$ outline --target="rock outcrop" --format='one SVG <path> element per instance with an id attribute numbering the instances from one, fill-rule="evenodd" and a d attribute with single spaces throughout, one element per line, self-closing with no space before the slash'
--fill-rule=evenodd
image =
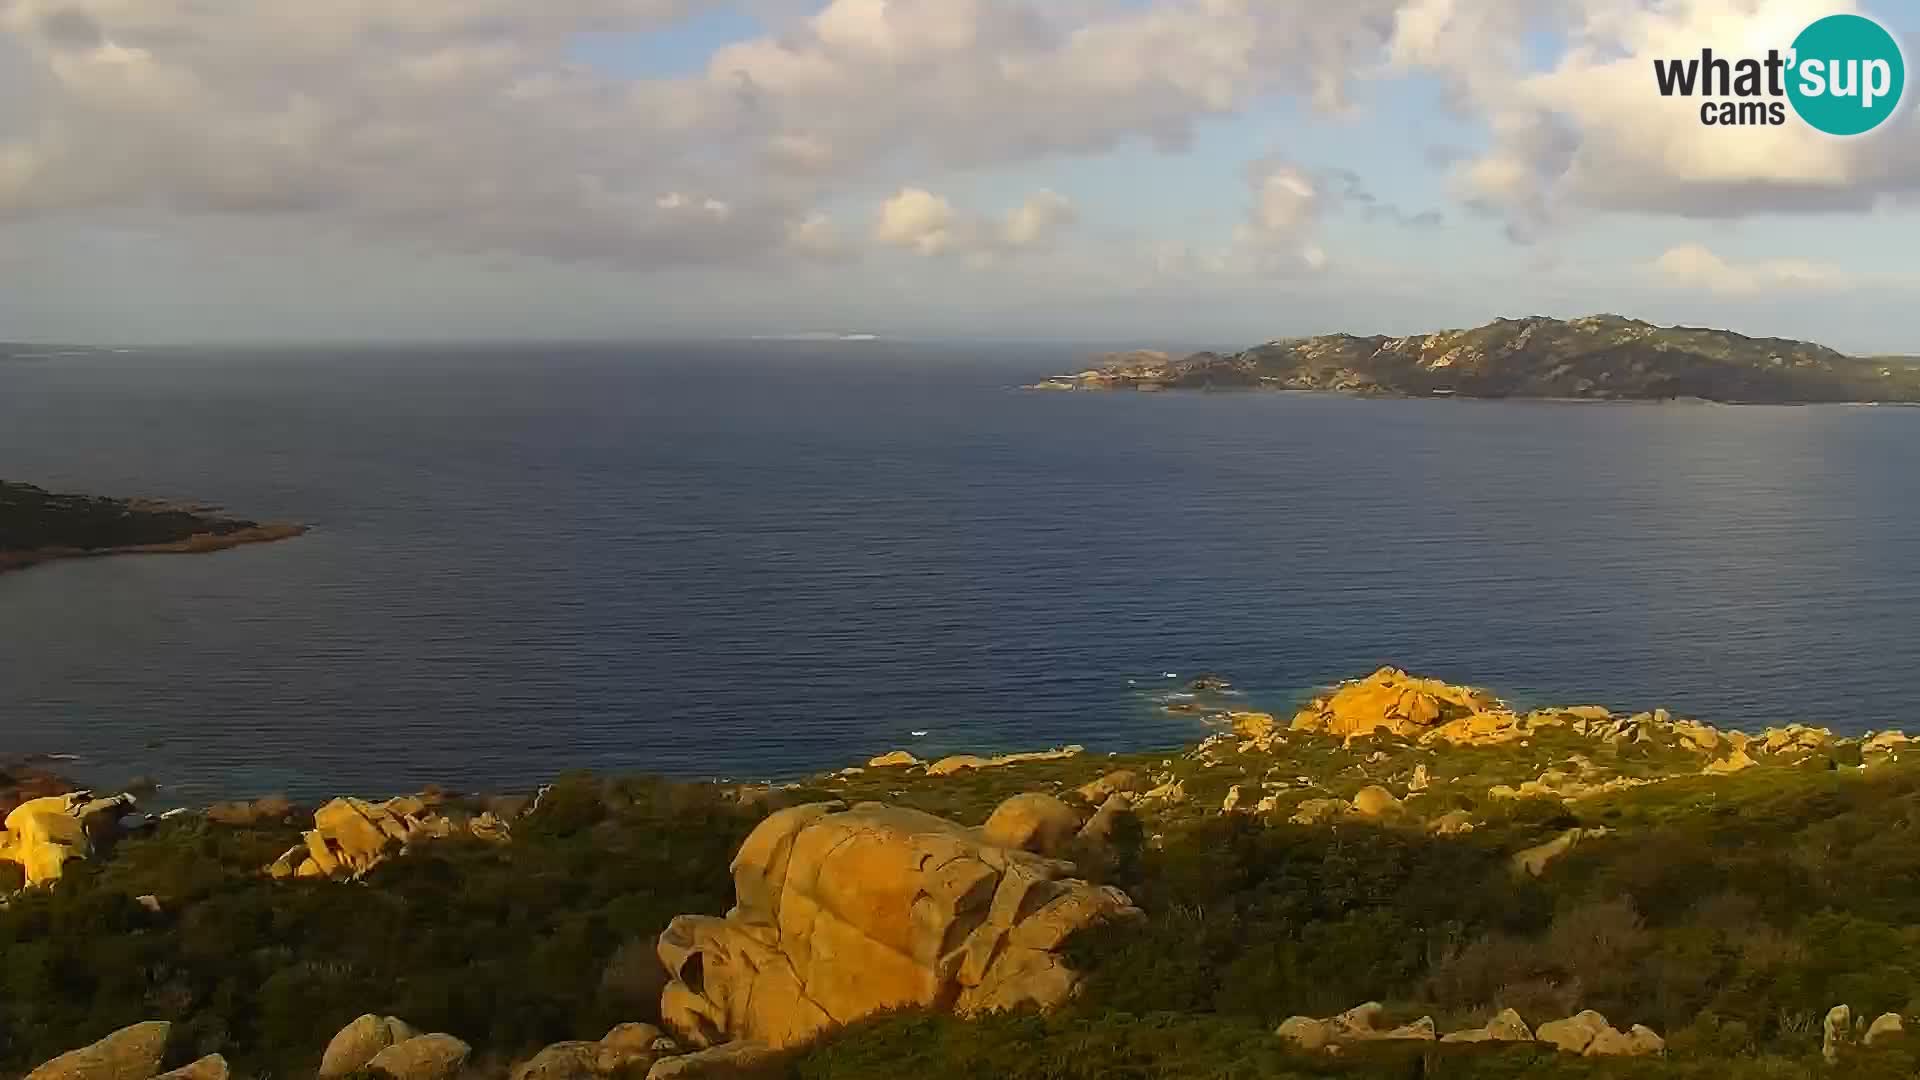
<path id="1" fill-rule="evenodd" d="M 436 812 L 422 796 L 401 796 L 377 804 L 354 798 L 334 799 L 314 812 L 315 827 L 303 835 L 303 843 L 286 852 L 267 869 L 273 878 L 314 877 L 359 878 L 390 857 L 420 842 L 451 837 L 458 827 L 454 819 Z M 473 836 L 493 843 L 510 840 L 510 826 L 488 811 L 465 820 L 465 829 Z"/>
<path id="2" fill-rule="evenodd" d="M 1071 933 L 1097 922 L 1139 915 L 1124 893 L 1073 878 L 1074 865 L 992 842 L 988 834 L 921 812 L 870 802 L 848 810 L 833 802 L 792 808 L 770 816 L 745 840 L 732 865 L 737 905 L 725 918 L 689 915 L 675 919 L 659 939 L 658 952 L 672 979 L 662 996 L 661 1013 L 669 1028 L 698 1048 L 744 1039 L 777 1048 L 793 1045 L 826 1028 L 893 1007 L 933 1007 L 965 1014 L 1033 1003 L 1045 1008 L 1065 1001 L 1077 979 L 1056 951 Z M 1046 820 L 1028 835 L 1053 836 L 1052 808 L 1009 816 L 1022 822 Z"/>
<path id="3" fill-rule="evenodd" d="M 471 1053 L 467 1043 L 450 1035 L 437 1033 L 417 1036 L 394 1044 L 376 1054 L 365 1066 L 365 1071 L 375 1077 L 390 1080 L 453 1080 L 465 1066 Z"/>
<path id="4" fill-rule="evenodd" d="M 212 1054 L 181 1067 L 161 1074 L 153 1080 L 229 1080 L 231 1073 L 230 1067 L 224 1056 L 219 1054 Z"/>
<path id="5" fill-rule="evenodd" d="M 394 1045 L 414 1038 L 417 1034 L 413 1028 L 398 1018 L 367 1014 L 356 1019 L 340 1030 L 324 1049 L 317 1075 L 319 1080 L 338 1080 L 360 1070 L 378 1054 Z"/>
<path id="6" fill-rule="evenodd" d="M 947 776 L 966 771 L 1009 766 L 1025 763 L 1061 760 L 1075 757 L 1084 752 L 1084 746 L 1072 745 L 1055 750 L 1014 753 L 987 757 L 975 755 L 956 755 L 943 758 L 928 766 L 926 771 L 928 776 Z"/>
<path id="7" fill-rule="evenodd" d="M 570 1041 L 552 1045 L 511 1071 L 509 1080 L 608 1080 L 612 1078 L 644 1076 L 654 1063 L 673 1049 L 673 1043 L 651 1024 L 630 1023 L 617 1026 L 599 1041 Z"/>
<path id="8" fill-rule="evenodd" d="M 1642 1025 L 1635 1025 L 1625 1033 L 1614 1028 L 1603 1014 L 1593 1010 L 1585 1010 L 1571 1017 L 1540 1025 L 1536 1032 L 1537 1039 L 1554 1045 L 1563 1052 L 1592 1057 L 1613 1056 L 1645 1056 L 1664 1052 L 1665 1041 L 1656 1033 Z"/>
<path id="9" fill-rule="evenodd" d="M 137 804 L 133 796 L 124 794 L 106 798 L 94 798 L 90 791 L 77 791 L 68 794 L 31 799 L 21 803 L 6 816 L 4 829 L 0 831 L 0 860 L 21 864 L 28 885 L 44 885 L 59 880 L 68 860 L 91 858 L 100 844 L 110 841 L 118 832 L 120 819 Z"/>
<path id="10" fill-rule="evenodd" d="M 1873 1021 L 1866 1030 L 1863 1040 L 1864 1045 L 1872 1046 L 1902 1040 L 1905 1036 L 1903 1016 L 1897 1013 L 1884 1013 Z"/>
<path id="11" fill-rule="evenodd" d="M 1516 853 L 1510 861 L 1516 874 L 1522 873 L 1535 878 L 1542 876 L 1549 865 L 1585 840 L 1601 838 L 1609 833 L 1605 826 L 1585 829 L 1575 828 L 1566 831 L 1554 839 Z"/>
<path id="12" fill-rule="evenodd" d="M 1028 793 L 1011 797 L 998 806 L 982 828 L 982 840 L 989 845 L 1055 858 L 1066 856 L 1083 825 L 1079 815 L 1057 798 L 1043 793 Z"/>
<path id="13" fill-rule="evenodd" d="M 1437 1038 L 1435 1022 L 1427 1016 L 1408 1024 L 1390 1028 L 1384 1023 L 1385 1007 L 1377 1002 L 1368 1002 L 1337 1016 L 1323 1019 L 1301 1016 L 1290 1017 L 1275 1030 L 1277 1035 L 1303 1049 L 1312 1051 L 1329 1050 L 1359 1042 L 1408 1041 L 1434 1042 Z"/>
<path id="14" fill-rule="evenodd" d="M 1442 1037 L 1439 1041 L 1447 1043 L 1478 1042 L 1523 1042 L 1534 1041 L 1535 1035 L 1517 1011 L 1509 1008 L 1503 1010 L 1482 1027 L 1452 1032 Z"/>
<path id="15" fill-rule="evenodd" d="M 28 1073 L 25 1080 L 151 1080 L 158 1072 L 171 1028 L 169 1022 L 150 1021 L 123 1028 L 85 1047 L 60 1055 Z"/>
<path id="16" fill-rule="evenodd" d="M 1852 1042 L 1853 1036 L 1852 1014 L 1849 1006 L 1842 1004 L 1831 1008 L 1823 1020 L 1823 1041 L 1822 1052 L 1824 1060 L 1830 1064 L 1836 1063 L 1840 1055 L 1841 1047 Z"/>
<path id="17" fill-rule="evenodd" d="M 654 1064 L 646 1076 L 646 1080 L 776 1080 L 781 1075 L 779 1054 L 765 1044 L 744 1040 L 724 1044 L 691 1054 L 663 1058 Z"/>
<path id="18" fill-rule="evenodd" d="M 1422 735 L 1445 724 L 1500 707 L 1498 700 L 1485 692 L 1469 687 L 1451 685 L 1436 679 L 1417 678 L 1393 667 L 1383 667 L 1366 678 L 1341 685 L 1332 695 L 1316 699 L 1296 714 L 1291 726 L 1294 730 L 1318 732 L 1346 737 L 1370 735 L 1377 730 L 1408 737 Z"/>
<path id="19" fill-rule="evenodd" d="M 1115 770 L 1074 790 L 1089 805 L 1101 806 L 1114 794 L 1133 794 L 1143 791 L 1148 786 L 1135 770 Z"/>

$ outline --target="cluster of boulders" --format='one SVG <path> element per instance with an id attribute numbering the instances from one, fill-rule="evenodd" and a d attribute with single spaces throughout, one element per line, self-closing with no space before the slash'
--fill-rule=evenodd
<path id="1" fill-rule="evenodd" d="M 1551 1044 L 1564 1052 L 1586 1056 L 1643 1056 L 1665 1052 L 1665 1044 L 1659 1035 L 1639 1024 L 1624 1032 L 1614 1029 L 1602 1014 L 1590 1010 L 1531 1029 L 1516 1011 L 1506 1008 L 1481 1027 L 1439 1035 L 1432 1017 L 1424 1017 L 1404 1025 L 1388 1026 L 1385 1006 L 1371 1001 L 1339 1015 L 1323 1019 L 1301 1016 L 1291 1017 L 1280 1025 L 1275 1034 L 1306 1050 L 1338 1052 L 1341 1048 L 1361 1043 L 1404 1042 L 1478 1043 L 1483 1042 L 1538 1042 Z"/>
<path id="2" fill-rule="evenodd" d="M 1871 1047 L 1905 1039 L 1904 1018 L 1898 1013 L 1884 1013 L 1869 1023 L 1864 1015 L 1855 1019 L 1849 1006 L 1842 1004 L 1831 1009 L 1823 1020 L 1823 1058 L 1830 1064 L 1838 1061 L 1846 1046 L 1857 1044 Z"/>
<path id="3" fill-rule="evenodd" d="M 61 1055 L 41 1065 L 27 1074 L 26 1080 L 228 1080 L 229 1069 L 224 1057 L 215 1054 L 163 1073 L 161 1067 L 172 1025 L 163 1021 L 148 1021 L 123 1028 L 89 1045 Z"/>
<path id="4" fill-rule="evenodd" d="M 617 1026 L 599 1040 L 553 1044 L 511 1070 L 511 1080 L 753 1080 L 778 1059 L 770 1048 L 744 1042 L 691 1053 L 652 1024 L 630 1023 Z M 466 1072 L 473 1051 L 465 1041 L 445 1033 L 420 1033 L 400 1018 L 366 1014 L 340 1030 L 323 1050 L 316 1080 L 347 1080 L 358 1076 L 380 1080 L 456 1080 Z M 229 1080 L 231 1070 L 223 1055 L 213 1054 L 167 1072 L 160 1071 L 172 1025 L 165 1021 L 149 1021 L 123 1028 L 90 1045 L 62 1055 L 29 1072 L 25 1080 Z"/>
<path id="5" fill-rule="evenodd" d="M 28 886 L 46 885 L 59 880 L 68 861 L 89 858 L 102 846 L 120 834 L 123 819 L 136 806 L 136 799 L 128 793 L 100 799 L 87 790 L 26 800 L 7 813 L 0 835 L 0 860 L 20 864 Z"/>
<path id="6" fill-rule="evenodd" d="M 1607 744 L 1657 743 L 1699 753 L 1709 759 L 1704 771 L 1713 775 L 1735 772 L 1758 763 L 1759 756 L 1790 757 L 1822 753 L 1858 740 L 1863 753 L 1897 754 L 1912 741 L 1903 732 L 1885 732 L 1859 740 L 1837 738 L 1830 730 L 1801 724 L 1769 729 L 1759 735 L 1722 730 L 1696 720 L 1674 717 L 1664 708 L 1620 717 L 1604 706 L 1590 705 L 1545 708 L 1519 714 L 1486 690 L 1411 675 L 1397 668 L 1383 667 L 1365 678 L 1342 683 L 1330 694 L 1317 697 L 1296 713 L 1290 730 L 1331 735 L 1350 740 L 1383 733 L 1431 745 L 1442 742 L 1458 745 L 1495 745 L 1520 740 L 1545 729 L 1563 729 Z M 1238 713 L 1227 716 L 1235 732 L 1256 748 L 1278 736 L 1268 714 Z"/>
<path id="7" fill-rule="evenodd" d="M 724 918 L 691 914 L 674 920 L 659 939 L 658 951 L 671 979 L 662 997 L 662 1020 L 685 1042 L 702 1049 L 742 1040 L 777 1049 L 804 1041 L 825 1028 L 893 1008 L 934 1007 L 965 1014 L 1030 1004 L 1046 1008 L 1064 1002 L 1078 980 L 1057 951 L 1073 932 L 1103 920 L 1139 916 L 1124 893 L 1075 878 L 1075 865 L 1060 859 L 1100 817 L 1083 824 L 1077 811 L 1052 796 L 1033 794 L 1008 799 L 980 829 L 966 828 L 937 816 L 878 803 L 805 805 L 774 813 L 752 832 L 732 863 L 737 904 Z"/>
<path id="8" fill-rule="evenodd" d="M 425 841 L 450 837 L 459 829 L 486 841 L 505 843 L 512 837 L 509 824 L 489 811 L 460 820 L 454 815 L 438 811 L 422 796 L 400 796 L 378 804 L 355 798 L 334 799 L 315 811 L 313 829 L 303 833 L 303 842 L 281 855 L 266 871 L 276 879 L 322 877 L 357 879 L 387 859 Z"/>

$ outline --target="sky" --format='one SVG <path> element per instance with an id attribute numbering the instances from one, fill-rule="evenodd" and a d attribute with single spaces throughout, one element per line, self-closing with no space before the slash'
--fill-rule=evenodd
<path id="1" fill-rule="evenodd" d="M 1839 139 L 1805 126 L 1703 127 L 1696 101 L 1657 95 L 1652 59 L 1785 48 L 1815 18 L 1849 11 L 1875 16 L 1920 57 L 1920 4 L 1892 0 L 486 0 L 0 0 L 0 340 L 136 343 L 727 338 L 849 330 L 902 337 L 1240 345 L 1326 331 L 1401 334 L 1531 314 L 1571 316 L 1600 312 L 1816 340 L 1855 352 L 1920 352 L 1920 111 L 1907 106 L 1871 134 Z"/>

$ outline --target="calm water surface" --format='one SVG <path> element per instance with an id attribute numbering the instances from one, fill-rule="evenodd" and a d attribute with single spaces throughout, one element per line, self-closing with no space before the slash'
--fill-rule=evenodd
<path id="1" fill-rule="evenodd" d="M 1849 730 L 1917 724 L 1911 687 L 1920 659 L 1920 410 L 1386 401 L 1291 395 L 1022 394 L 1013 385 L 1071 362 L 1059 349 L 764 346 L 157 352 L 0 364 L 0 476 L 74 490 L 203 499 L 251 516 L 313 522 L 305 539 L 211 556 L 73 561 L 0 577 L 0 750 L 72 753 L 99 784 L 146 773 L 181 800 L 249 792 L 380 794 L 429 782 L 511 788 L 575 767 L 745 778 L 793 775 L 904 745 L 922 754 L 1080 742 L 1102 750 L 1176 743 L 1198 734 L 1192 721 L 1159 714 L 1146 690 L 1207 668 L 1231 675 L 1255 703 L 1282 709 L 1307 688 L 1390 662 L 1495 688 L 1513 699 L 1670 708 L 1745 727 L 1805 719 Z"/>

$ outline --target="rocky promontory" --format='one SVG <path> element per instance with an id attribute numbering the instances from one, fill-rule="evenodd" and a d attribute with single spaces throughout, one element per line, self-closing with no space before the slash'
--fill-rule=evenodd
<path id="1" fill-rule="evenodd" d="M 1055 390 L 1270 390 L 1323 391 L 1378 396 L 1632 400 L 1694 399 L 1730 403 L 1920 403 L 1920 362 L 1913 357 L 1853 357 L 1819 345 L 1782 338 L 1755 338 L 1719 329 L 1658 325 L 1614 314 L 1565 320 L 1540 317 L 1501 319 L 1484 326 L 1401 337 L 1338 335 L 1275 341 L 1236 353 L 1199 352 L 1182 357 L 1156 351 L 1134 351 L 1101 357 L 1088 369 L 1043 380 L 1032 388 Z"/>
<path id="2" fill-rule="evenodd" d="M 53 493 L 33 485 L 0 480 L 0 572 L 58 559 L 123 554 L 204 553 L 243 545 L 289 539 L 307 531 L 303 525 L 259 522 L 219 515 L 209 508 L 138 499 L 131 500 Z"/>

